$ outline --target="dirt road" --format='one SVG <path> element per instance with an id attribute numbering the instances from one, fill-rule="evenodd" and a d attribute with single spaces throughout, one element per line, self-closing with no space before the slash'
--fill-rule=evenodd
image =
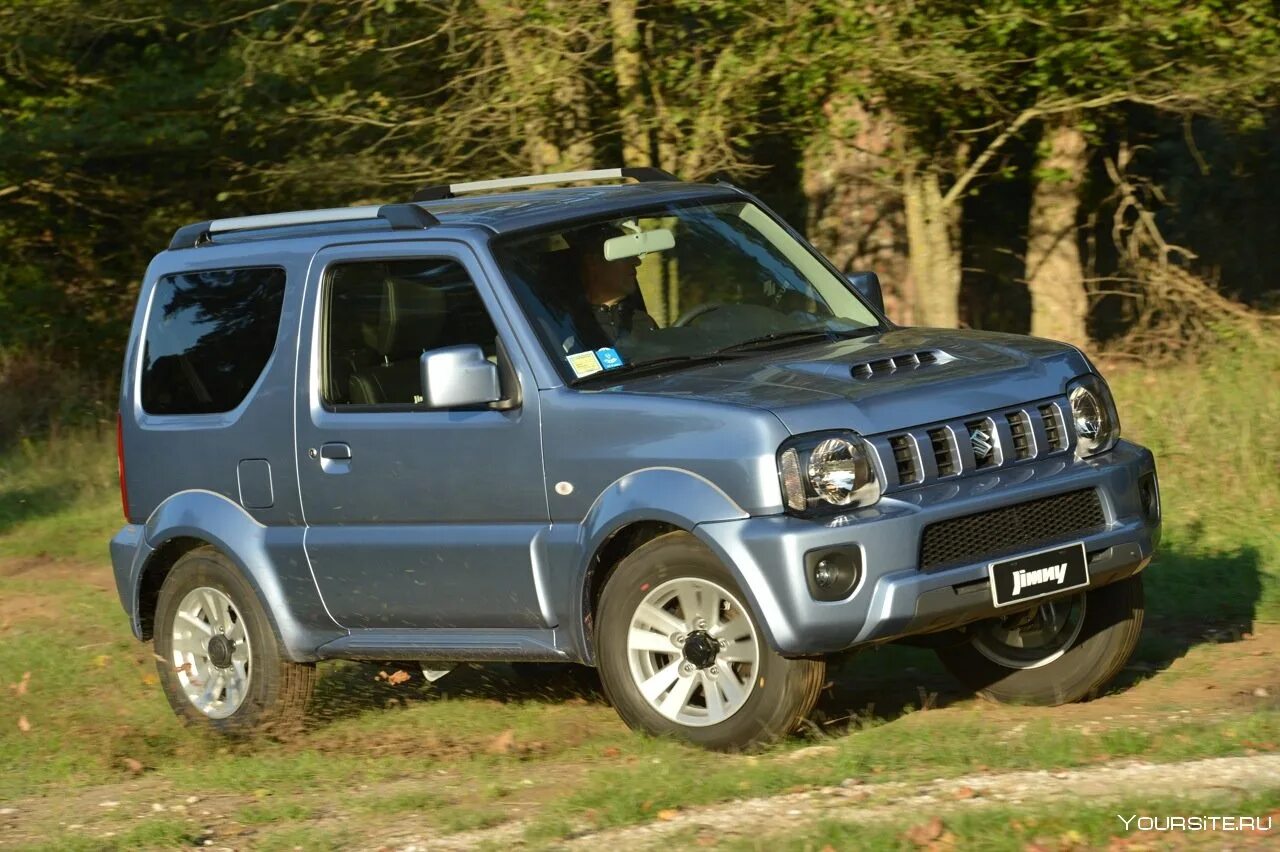
<path id="1" fill-rule="evenodd" d="M 978 810 L 999 805 L 1042 805 L 1083 800 L 1095 805 L 1142 796 L 1153 799 L 1186 797 L 1188 802 L 1201 801 L 1214 792 L 1280 788 L 1280 754 L 1261 754 L 1252 756 L 1210 759 L 1167 764 L 1129 762 L 1101 765 L 1082 770 L 1022 772 L 971 775 L 921 784 L 894 782 L 864 784 L 853 778 L 841 785 L 773 797 L 744 800 L 679 812 L 649 824 L 607 831 L 584 832 L 563 843 L 563 848 L 625 850 L 670 848 L 673 837 L 692 832 L 721 841 L 751 838 L 822 820 L 862 823 L 941 817 L 959 810 Z M 433 839 L 410 831 L 390 831 L 370 838 L 366 850 L 469 850 L 486 843 L 494 847 L 520 843 L 526 824 L 514 821 L 496 828 Z M 822 745 L 807 750 L 820 760 Z M 1277 817 L 1275 832 L 1280 838 L 1280 821 Z"/>

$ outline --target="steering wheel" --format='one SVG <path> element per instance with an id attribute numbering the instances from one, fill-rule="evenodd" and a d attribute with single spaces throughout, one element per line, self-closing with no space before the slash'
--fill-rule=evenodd
<path id="1" fill-rule="evenodd" d="M 686 311 L 672 323 L 672 327 L 679 327 L 691 325 L 693 321 L 714 311 L 729 306 L 723 302 L 709 302 L 697 306 Z"/>

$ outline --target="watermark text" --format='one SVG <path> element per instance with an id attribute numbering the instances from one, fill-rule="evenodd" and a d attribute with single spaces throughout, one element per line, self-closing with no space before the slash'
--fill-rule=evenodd
<path id="1" fill-rule="evenodd" d="M 1168 816 L 1126 815 L 1117 814 L 1118 819 L 1123 823 L 1126 830 L 1148 832 L 1186 832 L 1209 831 L 1237 832 L 1241 831 L 1256 832 L 1270 832 L 1272 828 L 1272 816 L 1219 815 L 1172 815 Z"/>

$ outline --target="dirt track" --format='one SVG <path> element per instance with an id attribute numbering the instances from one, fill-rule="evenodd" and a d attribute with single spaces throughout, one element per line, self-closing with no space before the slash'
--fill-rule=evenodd
<path id="1" fill-rule="evenodd" d="M 1245 792 L 1280 787 L 1280 754 L 1261 754 L 1253 756 L 1211 759 L 1169 764 L 1123 763 L 1100 765 L 1083 770 L 1019 772 L 973 775 L 921 784 L 894 782 L 862 784 L 852 780 L 840 786 L 820 788 L 799 793 L 734 802 L 680 812 L 664 820 L 640 826 L 582 834 L 564 843 L 564 848 L 624 850 L 668 847 L 674 834 L 703 831 L 719 840 L 751 838 L 824 819 L 861 823 L 940 816 L 962 809 L 978 809 L 1000 805 L 1040 804 L 1083 799 L 1094 805 L 1133 797 L 1176 798 L 1191 795 L 1198 800 L 1216 792 Z M 525 823 L 515 821 L 487 831 L 468 832 L 434 840 L 399 831 L 370 839 L 369 850 L 467 850 L 482 844 L 503 845 L 519 843 Z M 819 759 L 821 745 L 808 749 Z"/>
<path id="2" fill-rule="evenodd" d="M 1056 708 L 996 707 L 973 701 L 942 674 L 878 665 L 875 656 L 856 659 L 835 674 L 821 705 L 827 715 L 816 746 L 759 756 L 761 761 L 811 761 L 815 767 L 831 755 L 842 736 L 858 736 L 843 719 L 876 701 L 875 716 L 925 733 L 976 712 L 1013 735 L 1042 719 L 1087 735 L 1120 729 L 1152 730 L 1168 722 L 1236 718 L 1260 710 L 1280 710 L 1280 627 L 1260 625 L 1254 635 L 1232 630 L 1186 632 L 1153 626 L 1173 653 L 1158 663 L 1136 662 L 1126 670 L 1112 692 L 1094 701 Z M 551 842 L 565 848 L 608 847 L 615 850 L 684 844 L 703 833 L 721 839 L 748 839 L 825 819 L 853 822 L 902 821 L 907 824 L 939 815 L 1001 805 L 1034 805 L 1082 795 L 1095 803 L 1136 796 L 1174 797 L 1189 789 L 1199 795 L 1215 792 L 1247 793 L 1280 786 L 1280 756 L 1274 743 L 1240 743 L 1261 754 L 1164 764 L 1116 762 L 1058 772 L 1034 771 L 972 774 L 957 778 L 907 782 L 886 776 L 848 779 L 840 785 L 660 813 L 652 824 L 596 831 L 585 816 L 567 840 Z M 51 827 L 82 837 L 106 838 L 131 823 L 159 813 L 191 823 L 193 834 L 217 849 L 251 849 L 272 825 L 244 825 L 242 811 L 256 800 L 241 793 L 202 791 L 198 802 L 188 804 L 191 792 L 158 775 L 146 773 L 113 784 L 73 787 L 56 794 L 0 803 L 0 848 L 55 840 Z M 525 846 L 525 830 L 537 821 L 548 791 L 531 787 L 503 805 L 506 821 L 490 828 L 443 835 L 429 812 L 397 814 L 393 820 L 343 809 L 341 798 L 314 792 L 324 806 L 295 824 L 304 830 L 354 829 L 365 849 L 467 849 L 479 846 Z M 350 739 L 323 730 L 296 745 L 300 751 L 337 752 L 419 749 L 423 742 L 401 742 L 393 729 L 382 730 L 376 740 Z M 106 572 L 57 563 L 13 562 L 0 565 L 0 576 L 18 576 L 40 568 L 42 577 L 87 580 L 102 596 L 114 595 Z M 58 598 L 42 589 L 0 598 L 0 634 L 13 621 L 44 618 L 44 608 L 57 606 Z M 535 769 L 546 785 L 566 789 L 589 782 L 589 767 L 577 756 L 563 761 L 549 757 Z M 424 788 L 421 778 L 360 786 L 362 796 L 374 800 Z M 550 705 L 555 711 L 587 713 L 569 704 L 587 702 L 578 698 Z M 457 741 L 450 748 L 487 750 L 484 742 Z M 480 673 L 462 671 L 460 677 L 476 679 Z M 902 720 L 913 704 L 923 709 Z"/>

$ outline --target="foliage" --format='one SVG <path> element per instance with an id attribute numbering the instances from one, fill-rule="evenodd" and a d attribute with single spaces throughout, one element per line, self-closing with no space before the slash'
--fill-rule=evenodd
<path id="1" fill-rule="evenodd" d="M 784 210 L 798 210 L 800 152 L 850 130 L 832 122 L 831 98 L 854 98 L 893 120 L 896 164 L 884 177 L 900 183 L 921 169 L 939 175 L 939 200 L 954 207 L 988 180 L 1034 177 L 1010 152 L 1019 144 L 1034 144 L 1041 120 L 1071 114 L 1101 147 L 1141 109 L 1176 110 L 1211 117 L 1228 133 L 1263 132 L 1275 94 L 1280 37 L 1273 6 L 1260 0 L 1103 0 L 1083 6 L 1062 0 L 999 0 L 993 3 L 716 2 L 547 0 L 518 4 L 497 0 L 230 0 L 217 4 L 175 0 L 161 6 L 141 0 L 11 0 L 0 8 L 0 350 L 90 375 L 106 397 L 142 270 L 179 224 L 223 215 L 398 198 L 425 182 L 617 163 L 654 164 L 696 179 L 723 171 L 764 192 Z"/>

